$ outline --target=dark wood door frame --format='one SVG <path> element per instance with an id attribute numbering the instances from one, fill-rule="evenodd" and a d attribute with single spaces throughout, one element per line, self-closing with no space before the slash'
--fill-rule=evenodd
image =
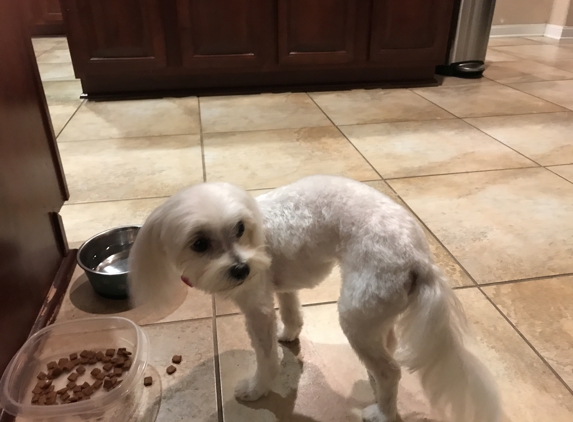
<path id="1" fill-rule="evenodd" d="M 19 0 L 0 0 L 0 59 L 2 63 L 2 75 L 0 79 L 0 286 L 2 290 L 0 297 L 0 336 L 2 343 L 0 350 L 0 375 L 4 370 L 9 361 L 29 335 L 52 321 L 69 283 L 75 264 L 75 251 L 69 251 L 58 211 L 69 196 L 44 93 L 30 37 L 29 24 L 24 4 Z"/>

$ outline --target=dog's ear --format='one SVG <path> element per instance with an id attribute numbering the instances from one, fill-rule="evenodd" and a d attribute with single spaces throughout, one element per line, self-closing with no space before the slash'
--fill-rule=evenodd
<path id="1" fill-rule="evenodd" d="M 164 221 L 162 217 L 163 213 L 161 207 L 152 213 L 139 231 L 129 257 L 129 275 L 128 279 L 129 297 L 132 306 L 136 307 L 146 304 L 161 305 L 168 301 L 173 286 L 179 279 L 172 260 L 166 252 L 166 247 L 163 243 L 161 234 L 163 230 Z"/>

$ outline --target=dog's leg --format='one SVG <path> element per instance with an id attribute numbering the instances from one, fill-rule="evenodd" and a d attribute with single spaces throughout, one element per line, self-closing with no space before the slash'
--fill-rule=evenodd
<path id="1" fill-rule="evenodd" d="M 279 361 L 276 328 L 276 320 L 272 293 L 261 293 L 259 290 L 258 294 L 249 294 L 234 299 L 244 313 L 245 317 L 247 330 L 255 353 L 257 366 L 255 374 L 252 378 L 240 381 L 235 390 L 235 395 L 238 399 L 246 401 L 254 401 L 266 395 L 270 391 L 272 383 L 279 370 Z"/>
<path id="2" fill-rule="evenodd" d="M 298 295 L 298 292 L 286 292 L 277 294 L 279 305 L 279 309 L 282 322 L 282 326 L 279 332 L 278 340 L 284 342 L 291 342 L 297 339 L 302 329 L 303 321 L 302 309 Z"/>
<path id="3" fill-rule="evenodd" d="M 392 356 L 395 345 L 395 337 L 393 333 L 395 310 L 383 300 L 370 306 L 365 306 L 361 300 L 357 300 L 356 296 L 346 295 L 343 289 L 339 303 L 340 324 L 350 344 L 366 367 L 377 403 L 367 407 L 363 412 L 363 420 L 369 422 L 396 422 L 400 420 L 397 411 L 397 403 L 398 383 L 401 377 L 401 370 L 399 365 Z"/>

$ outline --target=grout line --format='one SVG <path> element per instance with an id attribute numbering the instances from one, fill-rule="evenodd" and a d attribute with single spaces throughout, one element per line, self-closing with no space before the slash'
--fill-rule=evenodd
<path id="1" fill-rule="evenodd" d="M 545 166 L 545 169 L 559 177 L 569 183 L 573 184 L 573 181 L 570 180 L 552 170 L 551 167 L 557 167 L 555 166 Z M 570 165 L 572 164 L 564 164 L 564 166 Z M 559 166 L 558 164 L 557 166 Z"/>
<path id="2" fill-rule="evenodd" d="M 537 165 L 533 166 L 529 166 L 506 168 L 492 169 L 469 171 L 458 172 L 444 173 L 434 174 L 420 175 L 400 177 L 387 177 L 385 181 L 404 180 L 422 178 L 427 178 L 432 177 L 454 175 L 470 174 L 479 173 L 484 173 L 500 171 L 510 171 L 528 169 L 534 169 L 543 168 L 543 166 Z"/>
<path id="3" fill-rule="evenodd" d="M 344 133 L 333 121 L 330 117 L 308 93 L 306 94 L 310 99 L 327 118 L 332 124 L 336 129 L 347 141 L 357 152 L 371 168 L 380 178 L 382 181 L 384 178 L 380 172 L 376 169 L 364 155 L 352 142 Z"/>
<path id="4" fill-rule="evenodd" d="M 201 103 L 198 97 L 197 98 L 198 109 L 199 129 L 200 144 L 201 152 L 202 167 L 203 173 L 203 182 L 207 182 L 206 169 L 205 158 L 204 147 L 204 143 L 203 132 L 201 114 Z"/>
<path id="5" fill-rule="evenodd" d="M 82 202 L 68 202 L 63 205 L 68 206 L 85 205 L 92 204 L 96 204 L 113 202 L 130 201 L 134 201 L 154 199 L 162 199 L 162 198 L 166 199 L 170 197 L 171 196 L 151 196 L 149 197 L 126 198 L 118 199 L 100 200 L 96 201 Z"/>
<path id="6" fill-rule="evenodd" d="M 76 140 L 60 141 L 62 143 L 70 143 L 91 142 L 108 141 L 112 140 L 135 139 L 158 138 L 181 136 L 201 135 L 199 133 L 176 133 L 174 134 L 160 134 L 152 135 L 134 136 L 112 137 L 93 139 L 80 139 Z M 83 100 L 82 106 L 88 100 Z"/>
<path id="7" fill-rule="evenodd" d="M 548 362 L 543 356 L 533 345 L 527 338 L 517 327 L 482 289 L 479 285 L 478 289 L 486 299 L 497 311 L 531 349 L 537 356 L 548 368 L 561 383 L 566 389 L 569 393 L 573 395 L 573 390 L 564 380 L 557 372 Z"/>
<path id="8" fill-rule="evenodd" d="M 477 286 L 480 287 L 491 287 L 512 284 L 522 283 L 527 282 L 547 280 L 556 278 L 563 277 L 573 276 L 573 273 L 561 273 L 557 274 L 542 276 L 531 277 L 519 279 L 515 279 L 498 281 L 483 283 L 478 283 Z M 473 286 L 460 286 L 453 289 L 457 290 L 460 289 L 464 289 L 468 287 L 475 287 Z"/>
<path id="9" fill-rule="evenodd" d="M 144 324 L 137 324 L 143 327 L 148 327 L 162 325 L 166 325 L 179 323 L 184 322 L 205 321 L 213 318 L 211 317 L 213 316 L 207 316 L 205 317 L 188 318 L 170 321 L 166 321 L 152 322 Z"/>
<path id="10" fill-rule="evenodd" d="M 58 143 L 59 142 L 57 138 L 59 137 L 66 128 L 70 122 L 75 116 L 79 110 L 84 104 L 86 100 L 81 100 L 81 101 L 77 108 L 76 109 L 68 119 L 60 131 L 56 134 L 56 143 Z M 56 105 L 61 105 L 59 104 L 53 104 Z M 49 104 L 48 106 L 48 111 L 49 109 Z M 47 99 L 46 97 L 46 101 L 47 103 Z M 53 123 L 52 121 L 52 125 L 53 127 Z M 51 115 L 50 118 L 51 120 Z"/>
<path id="11" fill-rule="evenodd" d="M 217 316 L 216 309 L 216 302 L 214 294 L 212 297 L 212 324 L 213 346 L 213 357 L 214 361 L 215 381 L 216 395 L 218 422 L 224 422 L 222 390 L 220 363 L 218 344 Z"/>

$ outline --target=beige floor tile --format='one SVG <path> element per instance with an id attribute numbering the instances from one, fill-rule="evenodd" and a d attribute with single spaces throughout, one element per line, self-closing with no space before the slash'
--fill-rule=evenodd
<path id="1" fill-rule="evenodd" d="M 107 316 L 115 315 L 128 318 L 140 325 L 145 325 L 165 322 L 169 322 L 211 317 L 213 313 L 212 308 L 212 297 L 195 289 L 191 289 L 179 282 L 174 291 L 172 302 L 165 304 L 161 307 L 151 305 L 132 308 L 127 300 L 106 299 L 96 294 L 90 284 L 84 271 L 78 265 L 73 275 L 67 292 L 62 302 L 57 318 L 57 322 L 61 322 L 83 318 L 108 315 Z"/>
<path id="2" fill-rule="evenodd" d="M 572 45 L 573 43 L 573 39 L 556 39 L 540 36 L 536 37 L 526 37 L 529 39 L 535 41 L 541 42 L 546 44 L 559 45 Z"/>
<path id="3" fill-rule="evenodd" d="M 572 140 L 573 128 L 573 113 L 546 113 L 534 115 L 491 117 L 468 119 L 466 121 L 493 137 L 542 165 L 549 165 L 573 163 L 573 144 Z"/>
<path id="4" fill-rule="evenodd" d="M 573 183 L 573 165 L 564 165 L 560 166 L 550 167 L 550 170 L 554 172 L 568 180 Z"/>
<path id="5" fill-rule="evenodd" d="M 428 120 L 452 118 L 453 116 L 409 90 L 386 90 L 374 89 L 372 90 L 358 90 L 334 92 L 312 93 L 310 95 L 322 109 L 333 121 L 337 125 L 345 125 L 399 121 Z"/>
<path id="6" fill-rule="evenodd" d="M 221 317 L 217 319 L 224 415 L 226 422 L 247 420 L 268 421 L 282 420 L 305 421 L 359 421 L 360 409 L 374 401 L 364 369 L 347 342 L 339 327 L 336 305 L 321 305 L 305 308 L 305 323 L 299 347 L 282 347 L 283 357 L 280 376 L 268 397 L 252 404 L 238 403 L 231 395 L 237 381 L 251 374 L 254 369 L 254 359 L 241 316 Z M 573 414 L 573 399 L 545 365 L 484 297 L 476 288 L 458 292 L 478 336 L 477 351 L 499 381 L 504 401 L 504 422 L 537 421 L 539 414 L 547 414 L 551 421 L 566 422 Z M 438 422 L 430 416 L 429 407 L 416 378 L 404 369 L 399 391 L 399 408 L 404 422 Z"/>
<path id="7" fill-rule="evenodd" d="M 185 187 L 203 181 L 202 159 L 199 135 L 180 135 L 137 138 L 130 138 L 75 142 L 59 142 L 59 148 L 70 193 L 70 203 L 77 203 L 129 199 L 170 196 Z"/>
<path id="8" fill-rule="evenodd" d="M 481 78 L 470 78 L 450 77 L 446 76 L 436 75 L 436 79 L 437 79 L 440 85 L 435 87 L 429 87 L 426 89 L 438 89 L 441 87 L 449 87 L 466 85 L 477 84 L 490 81 L 488 79 L 483 77 Z"/>
<path id="9" fill-rule="evenodd" d="M 474 278 L 479 283 L 493 282 L 567 273 L 573 272 L 573 262 L 570 258 L 573 252 L 573 239 L 570 234 L 573 230 L 573 185 L 544 169 L 521 169 L 394 180 L 389 183 Z"/>
<path id="10" fill-rule="evenodd" d="M 149 326 L 144 328 L 150 338 L 151 349 L 149 371 L 154 377 L 154 382 L 158 383 L 157 375 L 159 375 L 161 384 L 162 394 L 157 418 L 141 418 L 137 422 L 218 422 L 215 374 L 213 350 L 212 324 L 210 320 L 199 321 L 181 322 Z M 177 365 L 177 371 L 172 375 L 166 375 L 165 368 L 169 365 L 174 354 L 182 354 L 183 358 L 181 364 Z"/>
<path id="11" fill-rule="evenodd" d="M 52 81 L 71 80 L 75 79 L 74 71 L 71 63 L 38 63 L 41 79 L 43 81 Z"/>
<path id="12" fill-rule="evenodd" d="M 202 128 L 205 133 L 264 130 L 310 127 L 331 126 L 331 122 L 327 118 L 305 93 L 287 93 L 285 94 L 267 94 L 243 96 L 213 97 L 204 97 L 200 98 Z"/>
<path id="13" fill-rule="evenodd" d="M 71 63 L 71 57 L 70 53 L 68 49 L 58 49 L 54 48 L 49 50 L 37 57 L 37 63 Z"/>
<path id="14" fill-rule="evenodd" d="M 81 101 L 80 97 L 83 92 L 80 80 L 74 80 L 72 81 L 44 81 L 43 85 L 46 98 L 49 105 L 75 102 L 79 104 Z"/>
<path id="15" fill-rule="evenodd" d="M 510 46 L 518 45 L 522 45 L 539 44 L 539 42 L 528 38 L 522 37 L 496 37 L 494 38 L 490 38 L 488 44 L 489 47 Z"/>
<path id="16" fill-rule="evenodd" d="M 493 63 L 501 61 L 514 61 L 519 60 L 519 58 L 513 55 L 501 52 L 496 49 L 490 48 L 488 48 L 486 53 L 485 62 L 488 63 Z"/>
<path id="17" fill-rule="evenodd" d="M 560 107 L 511 88 L 492 82 L 483 83 L 450 88 L 434 89 L 415 89 L 416 92 L 459 117 L 474 117 L 498 115 L 507 115 L 559 111 L 563 111 Z"/>
<path id="18" fill-rule="evenodd" d="M 207 181 L 231 181 L 247 189 L 258 189 L 276 187 L 292 182 L 302 177 L 314 174 L 330 174 L 344 176 L 358 180 L 379 180 L 379 176 L 335 127 L 324 127 L 322 128 L 312 128 L 248 132 L 240 132 L 204 135 L 204 150 Z"/>
<path id="19" fill-rule="evenodd" d="M 529 83 L 513 84 L 512 87 L 521 91 L 551 102 L 567 108 L 573 111 L 573 80 L 564 80 L 562 81 L 557 81 L 537 82 Z"/>
<path id="20" fill-rule="evenodd" d="M 573 73 L 540 63 L 524 60 L 519 61 L 499 62 L 489 64 L 484 74 L 485 77 L 504 84 L 510 83 L 533 82 L 549 80 L 554 80 L 573 79 Z"/>
<path id="21" fill-rule="evenodd" d="M 35 52 L 44 52 L 56 48 L 63 49 L 67 48 L 67 41 L 65 37 L 43 37 L 39 38 L 32 38 L 32 42 Z"/>
<path id="22" fill-rule="evenodd" d="M 197 97 L 189 97 L 187 98 L 170 98 L 146 100 L 102 102 L 86 102 L 76 114 L 61 135 L 60 141 L 71 141 L 131 137 L 169 135 L 195 134 L 200 132 L 198 105 Z"/>
<path id="23" fill-rule="evenodd" d="M 463 304 L 478 341 L 477 347 L 473 348 L 493 374 L 498 383 L 502 398 L 502 408 L 504 412 L 503 422 L 535 422 L 539 421 L 564 422 L 573 419 L 573 397 L 548 368 L 477 289 L 465 289 L 456 292 Z"/>
<path id="24" fill-rule="evenodd" d="M 56 136 L 58 135 L 81 104 L 81 100 L 78 104 L 78 102 L 67 103 L 55 104 L 49 106 L 49 111 L 53 126 Z"/>
<path id="25" fill-rule="evenodd" d="M 559 61 L 552 62 L 551 65 L 562 70 L 573 73 L 573 60 L 557 60 Z"/>
<path id="26" fill-rule="evenodd" d="M 526 45 L 516 46 L 496 47 L 495 50 L 502 53 L 507 54 L 525 59 L 536 61 L 542 60 L 543 61 L 553 61 L 558 60 L 573 59 L 573 50 L 555 45 L 542 44 L 538 45 Z"/>
<path id="27" fill-rule="evenodd" d="M 534 166 L 534 163 L 461 120 L 444 120 L 440 121 L 406 122 L 369 125 L 344 126 L 340 128 L 344 133 L 378 172 L 385 178 L 394 178 L 481 170 L 512 168 Z"/>
<path id="28" fill-rule="evenodd" d="M 80 204 L 64 205 L 60 212 L 63 219 L 67 237 L 69 242 L 82 242 L 95 235 L 105 230 L 115 227 L 134 224 L 137 225 L 142 224 L 151 212 L 165 201 L 168 198 L 154 198 L 150 199 L 131 200 Z"/>
<path id="29" fill-rule="evenodd" d="M 483 288 L 485 292 L 555 370 L 568 385 L 573 389 L 573 353 L 573 316 L 571 312 L 573 301 L 573 277 L 569 276 L 518 283 L 514 283 Z"/>

